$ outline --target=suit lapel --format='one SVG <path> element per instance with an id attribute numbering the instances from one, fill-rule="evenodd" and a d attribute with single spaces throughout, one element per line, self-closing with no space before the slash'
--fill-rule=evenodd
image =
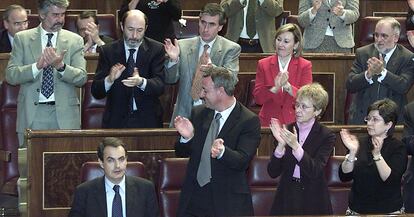
<path id="1" fill-rule="evenodd" d="M 397 46 L 393 53 L 389 59 L 387 64 L 386 65 L 386 69 L 391 72 L 395 73 L 399 71 L 398 68 L 399 66 L 398 61 L 399 57 L 398 54 L 402 52 L 400 50 L 401 48 L 398 44 Z"/>
<path id="2" fill-rule="evenodd" d="M 63 50 L 67 50 L 68 48 L 68 39 L 64 37 L 66 36 L 63 33 L 62 35 L 62 31 L 59 31 L 57 34 L 56 47 L 56 51 L 59 55 Z"/>
<path id="3" fill-rule="evenodd" d="M 187 49 L 189 50 L 187 54 L 188 64 L 189 71 L 191 74 L 191 78 L 190 82 L 191 82 L 196 70 L 197 64 L 198 66 L 199 56 L 198 57 L 200 41 L 199 37 L 196 37 L 198 38 L 192 41 L 194 42 L 190 43 L 189 42 L 189 46 Z"/>
<path id="4" fill-rule="evenodd" d="M 127 175 L 125 178 L 126 183 L 125 184 L 126 188 L 125 192 L 126 202 L 126 217 L 135 216 L 137 216 L 138 209 L 137 211 L 138 206 L 141 201 L 138 200 L 140 197 L 141 199 L 139 190 L 136 185 L 135 186 Z"/>
<path id="5" fill-rule="evenodd" d="M 316 137 L 317 139 L 318 135 L 319 137 L 320 127 L 319 123 L 315 120 L 315 122 L 312 127 L 311 130 L 308 135 L 302 147 L 307 153 L 313 153 L 314 150 L 317 145 L 320 145 L 314 143 Z M 297 132 L 299 133 L 299 131 L 296 127 Z M 299 134 L 297 135 L 299 136 Z"/>
<path id="6" fill-rule="evenodd" d="M 30 49 L 33 59 L 36 60 L 40 57 L 43 50 L 42 51 L 41 41 L 41 37 L 42 37 L 41 33 L 40 24 L 37 28 L 37 30 L 33 32 L 29 39 L 30 41 Z"/>
<path id="7" fill-rule="evenodd" d="M 240 117 L 241 111 L 241 106 L 239 102 L 236 102 L 236 104 L 233 110 L 230 114 L 219 133 L 218 137 L 221 137 L 221 135 L 229 135 L 228 132 L 231 129 L 237 124 Z"/>
<path id="8" fill-rule="evenodd" d="M 219 65 L 222 58 L 222 54 L 223 46 L 222 39 L 219 35 L 218 37 L 217 35 L 216 40 L 212 46 L 212 48 L 210 54 L 210 58 L 213 64 Z"/>
<path id="9" fill-rule="evenodd" d="M 148 64 L 148 56 L 150 55 L 147 55 L 149 48 L 147 42 L 148 41 L 144 38 L 141 45 L 140 45 L 137 56 L 135 65 L 138 69 L 143 68 L 141 67 L 145 64 Z M 139 75 L 142 76 L 142 74 Z"/>
<path id="10" fill-rule="evenodd" d="M 95 188 L 95 198 L 98 206 L 97 207 L 97 212 L 103 214 L 104 212 L 105 216 L 106 217 L 108 216 L 107 213 L 106 195 L 105 182 L 104 176 L 103 176 L 99 178 L 98 183 L 99 183 Z M 99 210 L 101 211 L 98 211 Z"/>

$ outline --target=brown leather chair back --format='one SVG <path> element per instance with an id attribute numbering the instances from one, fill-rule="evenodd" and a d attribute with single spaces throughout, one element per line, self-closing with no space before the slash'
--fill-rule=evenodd
<path id="1" fill-rule="evenodd" d="M 17 151 L 19 146 L 19 144 L 16 132 L 17 99 L 19 91 L 19 86 L 12 86 L 5 81 L 1 84 L 0 103 L 0 117 L 1 141 L 0 148 L 1 152 L 8 152 L 10 157 L 9 161 L 4 161 L 0 162 L 0 182 L 1 192 L 9 193 L 13 194 L 17 194 L 16 183 L 17 179 L 19 176 L 18 165 L 17 161 L 18 161 Z"/>
<path id="2" fill-rule="evenodd" d="M 159 195 L 160 210 L 161 216 L 168 217 L 172 217 L 176 216 L 177 209 L 178 207 L 179 197 L 186 173 L 188 158 L 166 158 L 161 161 L 160 166 L 159 181 L 158 185 L 159 189 L 158 191 Z"/>
<path id="3" fill-rule="evenodd" d="M 253 93 L 255 86 L 255 79 L 254 79 L 249 82 L 249 85 L 247 97 L 246 104 L 249 109 L 257 114 L 258 114 L 261 108 L 261 106 L 256 104 L 253 94 Z"/>
<path id="4" fill-rule="evenodd" d="M 83 184 L 83 182 L 91 180 L 104 175 L 104 171 L 103 170 L 100 166 L 99 162 L 84 162 L 81 168 L 80 180 Z M 133 176 L 135 176 L 145 178 L 147 177 L 144 164 L 141 162 L 128 162 L 127 166 L 126 175 Z"/>
<path id="5" fill-rule="evenodd" d="M 84 95 L 82 104 L 81 115 L 82 129 L 97 129 L 102 128 L 102 119 L 105 107 L 106 102 L 106 98 L 102 99 L 97 99 L 92 96 L 91 91 L 92 80 L 88 80 L 83 89 L 84 91 Z"/>

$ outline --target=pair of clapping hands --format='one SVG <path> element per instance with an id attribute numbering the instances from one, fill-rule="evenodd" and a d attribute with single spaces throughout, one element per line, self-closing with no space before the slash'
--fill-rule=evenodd
<path id="1" fill-rule="evenodd" d="M 132 87 L 141 86 L 143 82 L 143 77 L 140 76 L 138 70 L 135 66 L 134 71 L 131 76 L 121 81 L 124 85 L 128 87 Z M 111 67 L 109 75 L 107 76 L 108 82 L 112 83 L 121 76 L 122 72 L 127 68 L 122 64 L 118 63 Z"/>
<path id="2" fill-rule="evenodd" d="M 64 56 L 67 51 L 67 50 L 62 51 L 59 55 L 56 51 L 56 48 L 50 47 L 46 47 L 43 51 L 41 55 L 36 64 L 36 66 L 39 70 L 44 68 L 48 66 L 51 66 L 57 69 L 62 68 L 64 65 L 63 60 Z"/>
<path id="3" fill-rule="evenodd" d="M 296 150 L 300 145 L 298 142 L 296 129 L 297 128 L 293 127 L 293 132 L 289 131 L 286 127 L 286 125 L 281 125 L 280 121 L 279 120 L 275 118 L 271 118 L 270 124 L 270 128 L 272 133 L 274 137 L 277 141 L 278 142 L 278 146 L 282 149 L 284 149 L 286 145 L 290 146 L 293 150 Z"/>
<path id="4" fill-rule="evenodd" d="M 344 13 L 344 7 L 341 1 L 337 1 L 333 7 L 331 9 L 332 13 L 336 15 L 337 16 L 342 16 Z M 312 8 L 311 10 L 312 14 L 316 14 L 317 12 L 320 8 L 322 4 L 323 0 L 313 0 L 312 3 Z"/>

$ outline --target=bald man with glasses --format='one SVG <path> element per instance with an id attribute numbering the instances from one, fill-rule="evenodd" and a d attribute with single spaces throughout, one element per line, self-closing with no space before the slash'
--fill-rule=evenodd
<path id="1" fill-rule="evenodd" d="M 26 10 L 22 6 L 14 4 L 7 7 L 3 14 L 3 24 L 4 28 L 0 33 L 0 53 L 7 53 L 11 52 L 13 44 L 13 39 L 15 34 L 20 31 L 25 30 L 28 28 L 28 21 L 27 14 Z"/>

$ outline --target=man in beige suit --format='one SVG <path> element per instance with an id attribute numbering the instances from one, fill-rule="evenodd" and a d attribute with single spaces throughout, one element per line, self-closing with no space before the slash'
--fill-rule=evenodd
<path id="1" fill-rule="evenodd" d="M 17 133 L 23 133 L 26 128 L 39 129 L 80 129 L 80 119 L 79 102 L 76 87 L 80 87 L 86 82 L 87 76 L 85 68 L 86 62 L 83 55 L 83 41 L 81 37 L 71 32 L 61 29 L 64 23 L 64 19 L 66 8 L 69 4 L 67 0 L 43 0 L 39 8 L 40 14 L 41 24 L 36 28 L 21 32 L 15 35 L 14 40 L 15 49 L 13 49 L 6 71 L 6 81 L 13 85 L 20 85 L 20 91 L 18 99 L 17 112 Z M 40 91 L 42 88 L 43 70 L 48 66 L 52 66 L 53 70 L 53 93 L 48 97 Z M 46 47 L 49 33 L 53 34 L 51 39 L 52 47 Z M 44 111 L 49 111 L 45 116 L 50 123 L 43 123 L 47 120 L 42 120 L 41 116 Z M 24 143 L 19 140 L 20 146 Z"/>
<path id="2" fill-rule="evenodd" d="M 68 0 L 40 0 L 38 10 L 41 23 L 38 27 L 17 33 L 14 38 L 14 44 L 10 59 L 6 71 L 6 81 L 13 85 L 20 85 L 20 90 L 17 101 L 17 129 L 20 147 L 19 154 L 19 169 L 21 179 L 26 178 L 25 169 L 25 147 L 23 134 L 26 128 L 39 130 L 52 129 L 80 129 L 80 104 L 77 92 L 77 87 L 81 87 L 87 80 L 87 74 L 85 69 L 86 63 L 83 53 L 83 40 L 79 35 L 62 29 L 64 22 L 66 10 L 69 4 Z M 25 199 L 19 198 L 21 203 Z M 23 207 L 25 204 L 20 203 Z"/>
<path id="3" fill-rule="evenodd" d="M 283 11 L 283 0 L 221 0 L 221 5 L 223 8 L 228 19 L 227 31 L 225 37 L 240 44 L 243 53 L 261 52 L 270 53 L 274 53 L 274 38 L 276 30 L 275 27 L 275 17 L 279 16 Z M 249 11 L 249 7 L 253 8 L 252 15 L 254 20 L 253 27 L 256 30 L 250 35 L 247 27 Z"/>
<path id="4" fill-rule="evenodd" d="M 190 117 L 193 106 L 202 104 L 201 100 L 196 98 L 191 94 L 193 87 L 193 83 L 197 68 L 199 65 L 199 60 L 203 53 L 206 45 L 209 45 L 206 51 L 208 59 L 205 64 L 200 65 L 201 70 L 211 67 L 219 66 L 224 67 L 233 73 L 238 74 L 239 68 L 239 57 L 241 49 L 239 45 L 217 34 L 222 28 L 225 23 L 225 16 L 221 7 L 216 3 L 207 3 L 200 12 L 199 29 L 200 36 L 187 39 L 175 40 L 174 45 L 168 38 L 165 42 L 165 49 L 169 59 L 166 67 L 165 82 L 171 84 L 179 82 L 179 88 L 174 110 L 170 124 L 170 127 L 173 127 L 175 117 L 180 116 L 188 118 Z"/>

